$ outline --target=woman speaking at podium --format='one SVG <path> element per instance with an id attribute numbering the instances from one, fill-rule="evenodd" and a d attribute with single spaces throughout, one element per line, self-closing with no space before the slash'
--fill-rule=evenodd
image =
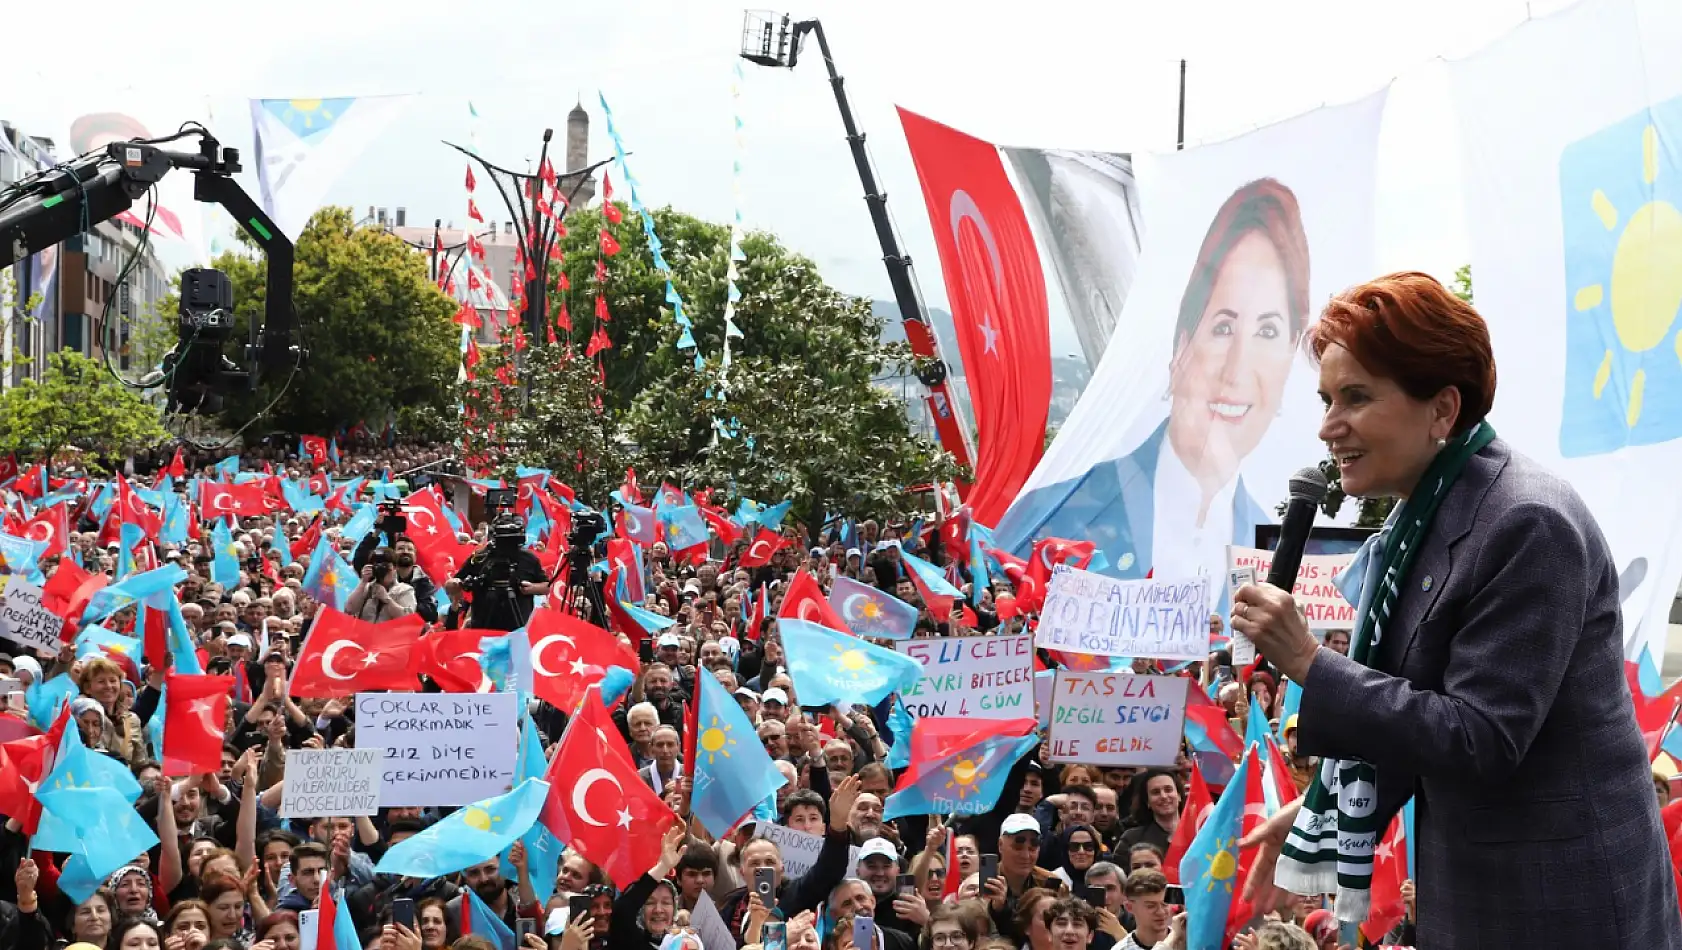
<path id="1" fill-rule="evenodd" d="M 1488 327 L 1475 310 L 1424 273 L 1397 273 L 1348 290 L 1331 300 L 1309 335 L 1326 412 L 1319 433 L 1339 467 L 1346 494 L 1400 499 L 1383 529 L 1367 542 L 1343 576 L 1344 595 L 1357 605 L 1357 625 L 1348 657 L 1317 646 L 1289 593 L 1265 584 L 1247 585 L 1235 595 L 1232 624 L 1303 690 L 1296 737 L 1300 751 L 1324 759 L 1310 790 L 1246 840 L 1263 846 L 1249 881 L 1253 895 L 1335 893 L 1339 919 L 1365 920 L 1375 847 L 1406 800 L 1416 800 L 1417 945 L 1429 948 L 1578 948 L 1586 946 L 1682 950 L 1682 920 L 1643 741 L 1625 679 L 1617 576 L 1607 542 L 1572 486 L 1508 447 L 1486 421 L 1497 385 Z"/>

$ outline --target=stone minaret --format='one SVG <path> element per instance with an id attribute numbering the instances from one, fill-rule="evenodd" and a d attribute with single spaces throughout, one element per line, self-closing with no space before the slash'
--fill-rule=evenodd
<path id="1" fill-rule="evenodd" d="M 572 173 L 589 165 L 589 118 L 580 101 L 568 115 L 564 171 Z M 572 204 L 577 207 L 587 207 L 596 195 L 596 183 L 592 175 L 580 185 L 576 180 L 569 179 L 563 182 L 563 193 L 569 193 L 576 184 L 578 188 Z"/>

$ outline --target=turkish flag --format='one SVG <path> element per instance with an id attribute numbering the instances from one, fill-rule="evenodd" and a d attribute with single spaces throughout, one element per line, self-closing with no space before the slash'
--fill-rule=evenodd
<path id="1" fill-rule="evenodd" d="M 803 568 L 798 572 L 785 593 L 777 617 L 784 619 L 790 618 L 812 622 L 839 632 L 851 634 L 851 630 L 828 602 L 815 579 Z"/>
<path id="2" fill-rule="evenodd" d="M 68 643 L 81 629 L 80 618 L 92 596 L 110 581 L 110 575 L 89 573 L 69 559 L 62 559 L 54 572 L 43 586 L 41 606 L 66 620 L 60 635 Z"/>
<path id="3" fill-rule="evenodd" d="M 411 662 L 413 648 L 426 621 L 417 613 L 376 624 L 359 620 L 323 605 L 296 662 L 289 694 L 295 697 L 324 698 L 344 698 L 360 691 L 384 690 L 413 691 L 419 687 Z"/>
<path id="4" fill-rule="evenodd" d="M 977 428 L 975 475 L 967 500 L 980 522 L 996 525 L 1042 456 L 1052 388 L 1048 302 L 1041 264 L 1027 219 L 993 145 L 902 109 L 898 110 L 922 188 L 933 229 L 962 358 L 968 372 Z"/>
<path id="5" fill-rule="evenodd" d="M 1407 851 L 1402 819 L 1399 814 L 1393 818 L 1388 831 L 1375 852 L 1375 864 L 1371 880 L 1369 915 L 1360 927 L 1362 935 L 1375 945 L 1405 917 L 1406 908 L 1401 893 L 1401 883 L 1408 878 Z"/>
<path id="6" fill-rule="evenodd" d="M 118 499 L 117 503 L 121 510 L 121 520 L 126 523 L 131 523 L 140 526 L 147 536 L 155 538 L 162 527 L 162 517 L 141 499 L 124 476 L 120 473 L 116 475 Z"/>
<path id="7" fill-rule="evenodd" d="M 0 458 L 0 484 L 4 484 L 17 476 L 19 469 L 16 459 L 15 454 L 8 454 Z"/>
<path id="8" fill-rule="evenodd" d="M 60 504 L 39 512 L 33 517 L 21 524 L 15 534 L 33 541 L 45 542 L 47 546 L 40 552 L 40 557 L 45 558 L 58 556 L 66 550 L 70 529 L 67 504 Z"/>
<path id="9" fill-rule="evenodd" d="M 170 672 L 166 677 L 164 738 L 162 762 L 164 773 L 176 776 L 195 775 L 219 771 L 226 727 L 227 711 L 234 683 L 232 675 L 178 675 Z"/>
<path id="10" fill-rule="evenodd" d="M 632 603 L 641 605 L 647 596 L 643 576 L 638 563 L 635 542 L 620 538 L 613 538 L 606 543 L 606 560 L 610 570 L 619 572 L 625 581 L 626 599 Z"/>
<path id="11" fill-rule="evenodd" d="M 624 742 L 599 699 L 598 687 L 591 687 L 582 697 L 583 707 L 567 727 L 545 774 L 551 792 L 538 819 L 555 835 L 608 874 L 618 888 L 627 888 L 659 861 L 662 838 L 678 818 L 639 776 Z"/>
<path id="12" fill-rule="evenodd" d="M 767 566 L 775 552 L 787 544 L 787 539 L 777 532 L 762 527 L 756 535 L 742 556 L 741 566 L 749 568 Z"/>
<path id="13" fill-rule="evenodd" d="M 702 516 L 711 527 L 723 545 L 730 546 L 743 535 L 742 528 L 722 512 L 711 508 L 703 507 L 700 510 Z"/>
<path id="14" fill-rule="evenodd" d="M 526 628 L 531 650 L 530 659 L 536 696 L 568 714 L 577 708 L 588 688 L 599 683 L 610 666 L 620 666 L 636 674 L 641 669 L 636 656 L 620 643 L 615 635 L 582 619 L 564 613 L 548 605 L 533 612 Z"/>
<path id="15" fill-rule="evenodd" d="M 51 770 L 64 731 L 69 721 L 69 707 L 67 703 L 61 710 L 47 733 L 0 744 L 0 813 L 18 821 L 24 834 L 29 835 L 35 833 L 41 814 L 41 805 L 32 792 Z"/>
<path id="16" fill-rule="evenodd" d="M 431 678 L 445 693 L 471 693 L 480 691 L 487 680 L 478 661 L 480 643 L 485 636 L 505 636 L 503 631 L 466 628 L 452 631 L 435 630 L 421 638 L 414 653 L 415 673 Z"/>
<path id="17" fill-rule="evenodd" d="M 1038 612 L 1044 604 L 1045 585 L 1028 571 L 1027 562 L 1008 553 L 990 546 L 983 546 L 986 554 L 998 561 L 1005 575 L 1013 583 L 1015 608 L 1018 613 L 1029 614 Z"/>
<path id="18" fill-rule="evenodd" d="M 324 467 L 328 461 L 328 446 L 326 438 L 316 435 L 301 435 L 300 440 L 300 447 L 314 467 Z"/>
<path id="19" fill-rule="evenodd" d="M 1067 563 L 1076 568 L 1083 569 L 1090 564 L 1096 549 L 1095 543 L 1091 541 L 1074 541 L 1058 538 L 1042 538 L 1034 542 L 1027 564 L 1027 575 L 1036 580 L 1042 590 L 1047 589 L 1054 567 L 1059 564 Z"/>
<path id="20" fill-rule="evenodd" d="M 1179 866 L 1191 844 L 1213 807 L 1213 798 L 1199 768 L 1193 760 L 1193 773 L 1186 801 L 1174 834 L 1169 843 L 1168 853 L 1163 862 L 1163 872 L 1170 884 L 1180 884 Z"/>
<path id="21" fill-rule="evenodd" d="M 1241 896 L 1259 852 L 1259 845 L 1239 850 L 1237 872 L 1233 882 L 1233 900 L 1229 907 L 1224 945 L 1230 944 L 1238 932 L 1257 912 L 1253 902 L 1243 900 Z M 1258 755 L 1251 757 L 1244 790 L 1244 810 L 1241 820 L 1239 841 L 1251 834 L 1268 819 L 1263 788 L 1262 763 Z M 1238 791 L 1229 788 L 1223 795 Z"/>

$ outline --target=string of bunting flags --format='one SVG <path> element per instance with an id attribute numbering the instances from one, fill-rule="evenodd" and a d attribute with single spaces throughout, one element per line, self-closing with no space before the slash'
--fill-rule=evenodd
<path id="1" fill-rule="evenodd" d="M 698 371 L 704 367 L 706 361 L 699 353 L 692 331 L 693 323 L 685 311 L 684 302 L 672 281 L 672 271 L 663 254 L 661 241 L 656 233 L 652 216 L 641 200 L 636 177 L 629 167 L 623 141 L 604 93 L 598 93 L 608 133 L 615 151 L 615 162 L 621 172 L 624 183 L 629 192 L 629 202 L 633 212 L 640 216 L 653 263 L 665 279 L 665 298 L 673 309 L 674 319 L 681 329 L 681 334 L 675 345 L 680 350 L 695 350 L 695 367 Z"/>

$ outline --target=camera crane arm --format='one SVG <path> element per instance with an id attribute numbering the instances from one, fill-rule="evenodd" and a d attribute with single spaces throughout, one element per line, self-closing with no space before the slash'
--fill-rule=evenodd
<path id="1" fill-rule="evenodd" d="M 115 142 L 25 179 L 0 193 L 0 269 L 123 213 L 174 168 L 194 172 L 194 199 L 223 206 L 263 251 L 267 262 L 265 310 L 261 341 L 250 354 L 264 370 L 284 366 L 298 358 L 293 342 L 296 325 L 293 309 L 294 244 L 232 177 L 241 170 L 237 149 L 222 148 L 216 139 L 201 129 L 198 153 L 168 151 L 141 141 Z"/>

